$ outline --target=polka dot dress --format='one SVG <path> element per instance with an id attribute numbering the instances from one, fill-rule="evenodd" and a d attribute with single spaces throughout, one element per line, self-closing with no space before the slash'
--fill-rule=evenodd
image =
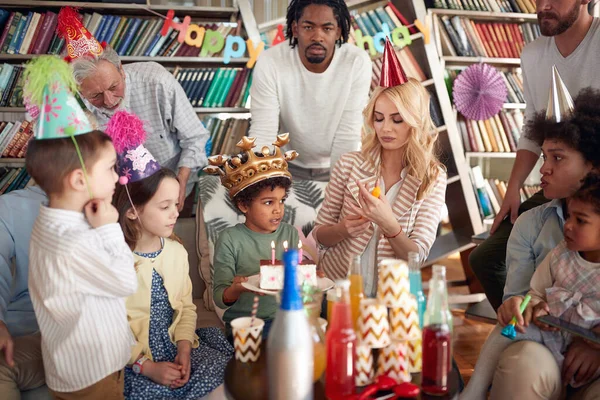
<path id="1" fill-rule="evenodd" d="M 136 375 L 130 367 L 125 367 L 125 398 L 130 399 L 196 399 L 206 395 L 224 382 L 224 371 L 227 363 L 233 355 L 233 349 L 219 328 L 203 328 L 196 330 L 200 343 L 198 348 L 191 349 L 191 371 L 188 383 L 181 388 L 173 389 L 159 384 L 142 375 Z M 149 338 L 149 345 L 155 362 L 173 362 L 177 354 L 177 346 L 171 342 L 168 332 L 169 327 L 172 323 L 174 311 L 171 307 L 162 277 L 153 269 Z M 157 257 L 157 253 L 140 255 Z"/>

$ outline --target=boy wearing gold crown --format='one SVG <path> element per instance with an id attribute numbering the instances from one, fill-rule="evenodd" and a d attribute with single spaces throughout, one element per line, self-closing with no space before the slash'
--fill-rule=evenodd
<path id="1" fill-rule="evenodd" d="M 296 228 L 289 224 L 282 222 L 284 215 L 284 204 L 292 181 L 287 162 L 296 158 L 298 154 L 294 151 L 289 151 L 283 154 L 280 148 L 289 142 L 288 134 L 277 136 L 274 153 L 265 145 L 260 152 L 253 152 L 255 138 L 244 137 L 237 145 L 242 151 L 240 155 L 230 158 L 221 155 L 208 158 L 211 166 L 204 168 L 207 173 L 220 175 L 222 184 L 229 190 L 229 195 L 233 202 L 245 216 L 246 222 L 229 228 L 222 231 L 216 243 L 213 267 L 214 299 L 216 306 L 224 311 L 223 319 L 226 325 L 227 333 L 231 332 L 230 322 L 236 318 L 249 315 L 252 310 L 254 294 L 242 285 L 251 276 L 260 273 L 260 260 L 271 259 L 271 243 L 279 244 L 276 248 L 276 258 L 281 259 L 283 251 L 281 244 L 285 241 L 298 244 L 299 238 Z M 257 316 L 265 321 L 263 336 L 267 336 L 277 308 L 276 299 L 272 296 L 263 296 L 260 300 Z"/>
<path id="2" fill-rule="evenodd" d="M 32 61 L 25 70 L 26 83 L 24 90 L 30 101 L 41 110 L 34 139 L 29 145 L 26 160 L 27 171 L 48 196 L 48 204 L 42 204 L 32 232 L 29 250 L 29 290 L 42 338 L 42 352 L 47 384 L 55 399 L 123 399 L 123 369 L 129 359 L 133 342 L 125 307 L 125 298 L 136 291 L 137 284 L 132 255 L 117 222 L 118 213 L 110 203 L 118 177 L 115 171 L 116 154 L 109 135 L 93 129 L 73 93 L 75 86 L 69 66 L 57 57 L 43 56 Z"/>

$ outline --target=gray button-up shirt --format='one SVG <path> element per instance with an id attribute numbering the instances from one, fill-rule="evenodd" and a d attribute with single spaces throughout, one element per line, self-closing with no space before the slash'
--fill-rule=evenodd
<path id="1" fill-rule="evenodd" d="M 181 167 L 188 167 L 192 169 L 188 183 L 198 181 L 197 170 L 207 164 L 205 145 L 209 137 L 209 133 L 199 119 L 181 86 L 167 70 L 159 64 L 154 62 L 143 62 L 123 65 L 125 74 L 126 86 L 122 108 L 137 115 L 144 123 L 147 134 L 145 146 L 163 167 L 170 168 L 176 172 Z M 89 109 L 95 116 L 101 129 L 105 128 L 111 115 L 85 101 Z"/>

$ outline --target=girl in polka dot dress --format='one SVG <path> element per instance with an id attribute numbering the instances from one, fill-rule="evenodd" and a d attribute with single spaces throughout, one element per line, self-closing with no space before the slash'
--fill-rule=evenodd
<path id="1" fill-rule="evenodd" d="M 196 329 L 196 311 L 192 299 L 192 285 L 189 275 L 188 254 L 173 234 L 173 228 L 178 216 L 178 204 L 179 184 L 173 172 L 164 168 L 143 179 L 119 186 L 115 195 L 115 203 L 120 215 L 119 220 L 128 243 L 133 250 L 138 280 L 138 292 L 127 299 L 128 318 L 136 341 L 129 364 L 125 370 L 125 397 L 129 399 L 196 399 L 208 394 L 223 383 L 226 365 L 234 351 L 219 328 Z"/>

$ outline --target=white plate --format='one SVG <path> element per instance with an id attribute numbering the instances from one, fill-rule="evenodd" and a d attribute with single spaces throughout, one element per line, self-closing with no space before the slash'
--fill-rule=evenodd
<path id="1" fill-rule="evenodd" d="M 246 282 L 242 282 L 242 286 L 254 292 L 261 293 L 269 295 L 277 295 L 279 291 L 277 290 L 264 290 L 259 287 L 260 283 L 260 275 L 253 275 L 255 276 L 250 276 Z M 331 279 L 327 278 L 323 278 L 317 277 L 317 285 L 320 290 L 324 292 L 334 287 L 334 283 Z"/>

